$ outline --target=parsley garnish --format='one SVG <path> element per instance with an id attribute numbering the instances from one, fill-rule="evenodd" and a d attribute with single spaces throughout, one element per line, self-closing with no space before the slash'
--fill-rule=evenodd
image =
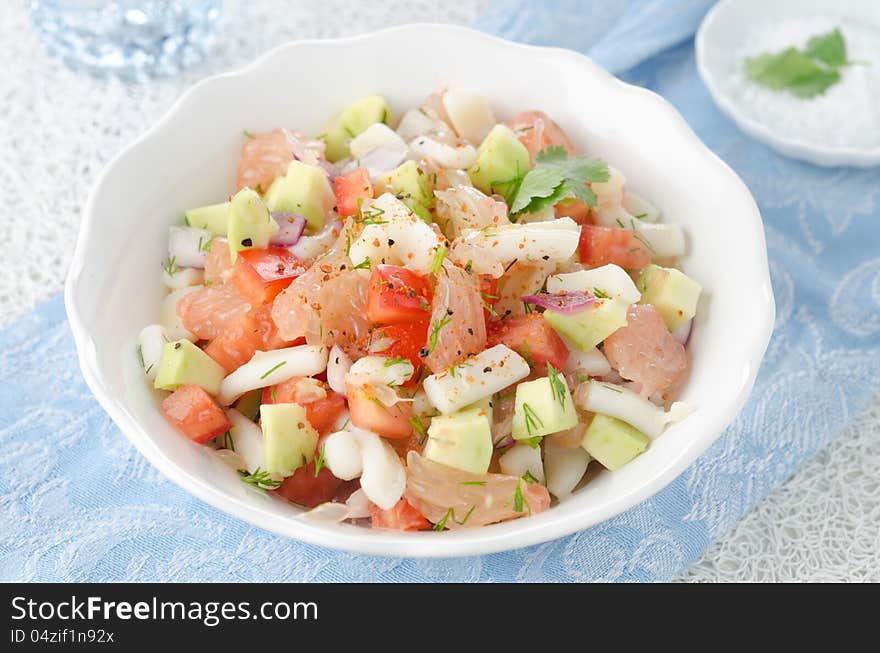
<path id="1" fill-rule="evenodd" d="M 462 485 L 469 486 L 486 486 L 488 482 L 484 481 L 463 481 L 459 483 Z"/>
<path id="2" fill-rule="evenodd" d="M 281 485 L 282 481 L 272 478 L 267 471 L 262 470 L 258 467 L 252 474 L 248 474 L 246 470 L 239 470 L 239 472 L 242 476 L 242 481 L 255 487 L 263 489 L 259 486 L 263 486 L 275 488 Z"/>
<path id="3" fill-rule="evenodd" d="M 247 130 L 243 130 L 243 134 L 247 139 L 251 139 L 254 138 L 254 135 Z"/>
<path id="4" fill-rule="evenodd" d="M 409 418 L 408 423 L 412 426 L 414 431 L 418 433 L 419 437 L 419 445 L 423 444 L 424 440 L 428 435 L 426 430 L 424 426 L 418 416 L 413 415 Z"/>
<path id="5" fill-rule="evenodd" d="M 203 237 L 200 236 L 198 246 L 199 251 L 208 252 L 212 243 L 214 239 L 213 237 L 209 238 L 208 241 L 203 243 Z"/>
<path id="6" fill-rule="evenodd" d="M 520 353 L 529 366 L 529 367 L 533 367 L 534 363 L 530 356 L 530 347 L 527 341 L 523 339 L 522 345 L 522 349 Z"/>
<path id="7" fill-rule="evenodd" d="M 223 448 L 228 450 L 235 451 L 234 441 L 231 435 L 231 430 L 227 430 L 223 435 Z"/>
<path id="8" fill-rule="evenodd" d="M 359 203 L 359 207 L 357 217 L 357 221 L 364 225 L 378 225 L 387 224 L 387 221 L 378 219 L 385 214 L 384 209 L 378 208 L 372 208 L 364 214 L 362 211 Z"/>
<path id="9" fill-rule="evenodd" d="M 841 74 L 839 69 L 852 63 L 847 58 L 845 41 L 839 29 L 810 38 L 804 51 L 791 47 L 780 52 L 762 54 L 745 60 L 744 67 L 748 77 L 759 84 L 775 90 L 786 90 L 801 98 L 811 98 L 822 94 L 841 79 Z"/>
<path id="10" fill-rule="evenodd" d="M 484 307 L 489 313 L 491 315 L 498 318 L 498 314 L 495 308 L 489 303 L 484 295 L 480 297 Z"/>
<path id="11" fill-rule="evenodd" d="M 467 521 L 475 509 L 475 505 L 472 505 L 466 514 L 464 518 L 460 521 L 456 518 L 454 508 L 449 508 L 441 519 L 441 520 L 433 525 L 433 530 L 438 531 L 443 531 L 446 527 L 447 521 L 451 518 L 456 523 L 463 526 Z"/>
<path id="12" fill-rule="evenodd" d="M 320 447 L 319 453 L 315 460 L 315 466 L 314 477 L 317 478 L 321 469 L 324 465 L 325 455 L 325 444 Z"/>
<path id="13" fill-rule="evenodd" d="M 442 319 L 432 324 L 432 329 L 429 338 L 428 354 L 432 353 L 438 344 L 439 332 L 444 327 L 451 321 L 451 316 L 445 314 Z"/>
<path id="14" fill-rule="evenodd" d="M 622 393 L 624 391 L 620 388 L 617 388 L 611 385 L 603 383 L 602 386 L 610 390 L 618 393 Z"/>
<path id="15" fill-rule="evenodd" d="M 559 402 L 561 407 L 565 409 L 565 398 L 567 391 L 567 384 L 561 379 L 559 373 L 549 361 L 547 363 L 547 373 L 551 388 L 551 392 L 554 399 Z"/>
<path id="16" fill-rule="evenodd" d="M 652 254 L 656 254 L 656 253 L 652 245 L 645 239 L 640 235 L 636 228 L 634 220 L 631 220 L 631 230 L 632 228 L 634 238 L 643 244 Z"/>
<path id="17" fill-rule="evenodd" d="M 399 355 L 392 358 L 386 358 L 385 362 L 383 363 L 383 367 L 389 367 L 400 364 L 404 363 L 408 363 L 411 361 Z"/>
<path id="18" fill-rule="evenodd" d="M 526 428 L 530 436 L 535 429 L 536 431 L 539 424 L 542 428 L 544 426 L 542 421 L 528 403 L 523 403 L 522 406 Z"/>
<path id="19" fill-rule="evenodd" d="M 529 483 L 541 483 L 537 478 L 533 476 L 529 470 L 526 470 L 525 474 L 522 475 L 522 479 Z"/>
<path id="20" fill-rule="evenodd" d="M 262 380 L 269 376 L 270 374 L 286 364 L 287 361 L 281 361 L 270 369 L 260 376 L 261 381 Z"/>
<path id="21" fill-rule="evenodd" d="M 366 257 L 363 261 L 356 265 L 352 267 L 353 270 L 364 269 L 371 269 L 371 262 L 369 257 Z"/>
<path id="22" fill-rule="evenodd" d="M 170 257 L 167 261 L 163 261 L 162 265 L 163 269 L 169 276 L 172 276 L 180 269 L 175 266 L 176 257 Z"/>
<path id="23" fill-rule="evenodd" d="M 142 346 L 138 345 L 137 349 L 137 353 L 142 367 L 145 367 L 145 363 L 142 352 Z"/>
<path id="24" fill-rule="evenodd" d="M 277 403 L 276 390 L 277 389 L 273 386 L 272 385 L 270 392 L 271 399 L 273 403 Z"/>
<path id="25" fill-rule="evenodd" d="M 524 439 L 517 441 L 528 446 L 533 449 L 537 448 L 543 439 L 542 436 L 536 436 Z"/>
<path id="26" fill-rule="evenodd" d="M 605 299 L 609 298 L 609 295 L 603 291 L 595 287 L 593 289 L 593 294 L 596 298 Z"/>
<path id="27" fill-rule="evenodd" d="M 522 494 L 521 480 L 517 478 L 517 483 L 514 494 L 513 501 L 513 507 L 515 512 L 524 512 L 524 506 L 528 510 L 528 514 L 531 515 L 531 509 L 529 504 Z"/>
<path id="28" fill-rule="evenodd" d="M 441 243 L 437 248 L 434 256 L 431 269 L 433 274 L 437 275 L 439 273 L 447 253 L 447 249 L 446 245 Z"/>
<path id="29" fill-rule="evenodd" d="M 510 213 L 536 213 L 559 202 L 563 199 L 573 196 L 591 206 L 595 206 L 597 199 L 595 193 L 587 184 L 595 182 L 606 182 L 609 177 L 608 167 L 603 161 L 585 156 L 579 156 L 568 158 L 566 150 L 560 146 L 552 146 L 536 154 L 535 167 L 525 174 L 510 205 Z"/>

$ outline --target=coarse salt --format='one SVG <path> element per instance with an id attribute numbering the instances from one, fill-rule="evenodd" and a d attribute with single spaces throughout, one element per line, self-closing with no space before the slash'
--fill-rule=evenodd
<path id="1" fill-rule="evenodd" d="M 880 146 L 880 27 L 860 24 L 849 19 L 826 16 L 757 24 L 749 32 L 746 42 L 736 56 L 737 63 L 731 81 L 732 94 L 741 108 L 748 116 L 772 129 L 776 135 L 816 145 L 868 149 Z M 743 68 L 745 59 L 766 53 L 776 53 L 793 46 L 803 49 L 810 37 L 828 33 L 836 28 L 840 29 L 846 44 L 848 60 L 854 63 L 840 69 L 842 79 L 821 95 L 807 99 L 797 97 L 790 93 L 767 88 L 748 79 Z"/>

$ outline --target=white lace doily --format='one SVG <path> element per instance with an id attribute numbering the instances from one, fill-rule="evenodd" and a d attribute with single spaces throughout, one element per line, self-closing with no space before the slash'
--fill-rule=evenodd
<path id="1" fill-rule="evenodd" d="M 103 164 L 162 115 L 181 92 L 200 77 L 244 65 L 265 50 L 290 39 L 340 36 L 411 21 L 470 22 L 485 8 L 488 0 L 387 0 L 379 3 L 354 0 L 243 1 L 225 0 L 225 32 L 221 44 L 206 61 L 178 77 L 136 87 L 75 74 L 47 60 L 39 50 L 21 2 L 0 3 L 0 59 L 5 67 L 0 79 L 0 240 L 4 245 L 4 265 L 0 267 L 0 327 L 61 290 L 75 239 L 82 205 Z M 838 440 L 765 501 L 682 577 L 689 581 L 805 581 L 880 580 L 880 436 L 880 397 Z"/>

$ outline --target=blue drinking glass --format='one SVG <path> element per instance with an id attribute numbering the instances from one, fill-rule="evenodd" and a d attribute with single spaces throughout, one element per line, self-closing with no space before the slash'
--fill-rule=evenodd
<path id="1" fill-rule="evenodd" d="M 215 42 L 218 30 L 222 0 L 29 0 L 28 7 L 31 19 L 48 54 L 61 60 L 72 69 L 86 71 L 98 76 L 112 76 L 139 81 L 158 76 L 171 75 L 200 60 Z"/>

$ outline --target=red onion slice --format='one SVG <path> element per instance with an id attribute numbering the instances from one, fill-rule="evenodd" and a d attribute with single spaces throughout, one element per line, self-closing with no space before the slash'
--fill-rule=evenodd
<path id="1" fill-rule="evenodd" d="M 338 166 L 330 162 L 322 158 L 318 160 L 317 165 L 324 169 L 327 172 L 329 180 L 332 181 L 341 174 L 341 172 Z"/>
<path id="2" fill-rule="evenodd" d="M 534 304 L 545 309 L 554 311 L 565 314 L 572 314 L 577 312 L 596 302 L 597 298 L 590 294 L 580 291 L 574 291 L 565 293 L 532 295 L 520 297 L 522 302 L 527 303 Z"/>
<path id="3" fill-rule="evenodd" d="M 305 217 L 294 213 L 276 212 L 271 212 L 271 216 L 279 226 L 279 230 L 270 240 L 270 245 L 289 246 L 295 245 L 301 237 L 306 225 L 306 221 Z"/>

